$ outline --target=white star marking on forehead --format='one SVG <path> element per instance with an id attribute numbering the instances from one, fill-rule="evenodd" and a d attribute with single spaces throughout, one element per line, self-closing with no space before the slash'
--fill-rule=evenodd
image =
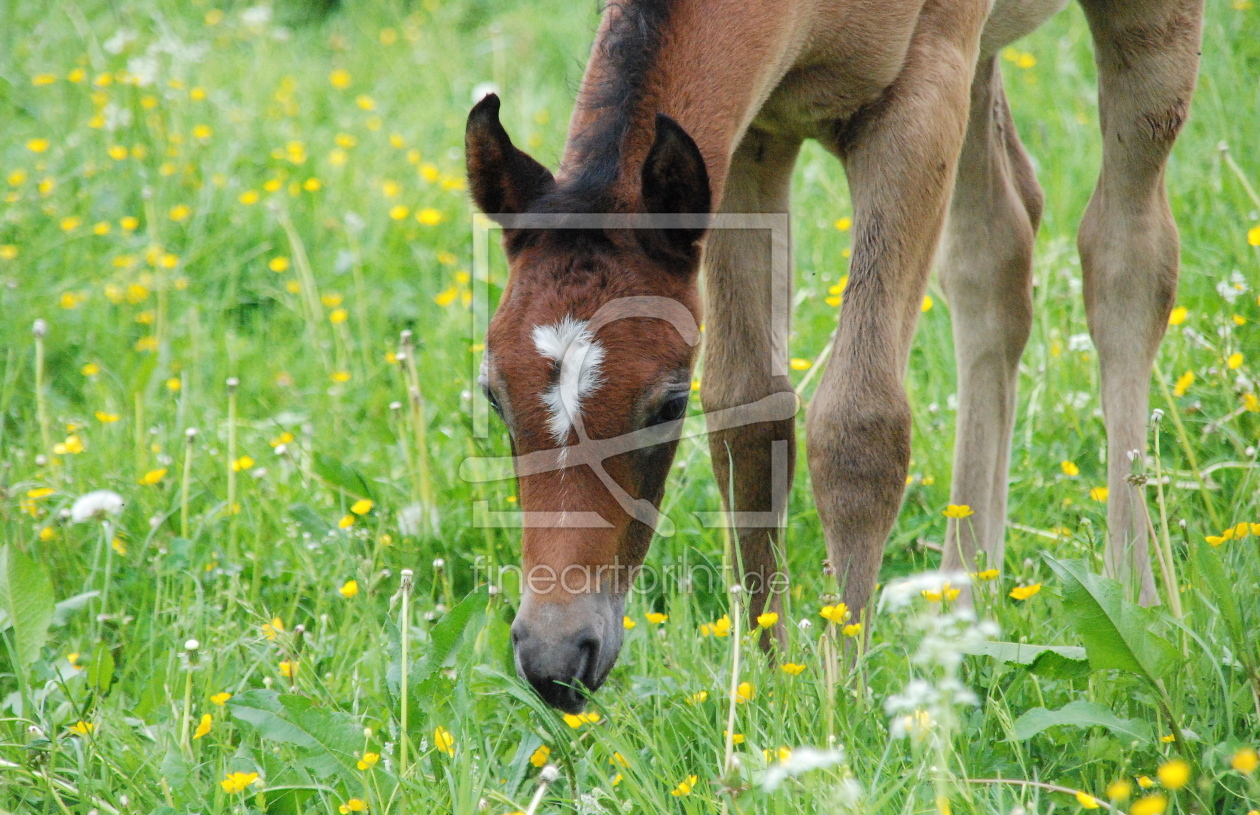
<path id="1" fill-rule="evenodd" d="M 576 418 L 580 414 L 582 400 L 598 389 L 603 381 L 600 367 L 605 357 L 605 350 L 596 340 L 587 323 L 567 316 L 556 324 L 534 326 L 531 337 L 540 354 L 559 363 L 559 374 L 554 384 L 541 396 L 549 412 L 548 426 L 553 438 L 559 443 L 566 441 Z"/>

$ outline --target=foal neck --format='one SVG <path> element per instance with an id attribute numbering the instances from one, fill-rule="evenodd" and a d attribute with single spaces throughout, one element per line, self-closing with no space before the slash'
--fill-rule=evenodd
<path id="1" fill-rule="evenodd" d="M 609 4 L 604 11 L 571 120 L 558 181 L 586 194 L 593 206 L 602 211 L 633 211 L 638 210 L 639 173 L 654 136 L 654 122 L 657 112 L 671 116 L 694 139 L 705 161 L 710 182 L 712 206 L 718 208 L 734 149 L 760 106 L 788 67 L 802 40 L 801 3 L 759 0 L 629 0 Z"/>

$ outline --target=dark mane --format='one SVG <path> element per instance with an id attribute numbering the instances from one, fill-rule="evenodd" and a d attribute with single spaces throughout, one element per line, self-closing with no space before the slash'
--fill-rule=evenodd
<path id="1" fill-rule="evenodd" d="M 624 145 L 646 91 L 647 78 L 658 53 L 674 0 L 621 0 L 608 4 L 618 10 L 606 34 L 596 45 L 592 59 L 599 59 L 605 67 L 605 75 L 597 84 L 584 89 L 590 107 L 597 114 L 587 128 L 575 137 L 580 164 L 573 168 L 573 176 L 550 196 L 558 200 L 540 202 L 544 211 L 568 211 L 607 212 L 613 208 L 612 191 L 618 179 Z"/>

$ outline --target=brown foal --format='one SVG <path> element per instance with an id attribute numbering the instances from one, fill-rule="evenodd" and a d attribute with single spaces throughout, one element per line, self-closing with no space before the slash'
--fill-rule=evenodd
<path id="1" fill-rule="evenodd" d="M 780 607 L 773 585 L 782 533 L 770 470 L 778 449 L 790 477 L 795 458 L 794 410 L 765 413 L 755 422 L 712 422 L 725 411 L 794 397 L 783 367 L 789 321 L 771 307 L 775 281 L 764 231 L 705 227 L 710 213 L 787 213 L 792 169 L 802 140 L 815 138 L 841 159 L 852 190 L 854 235 L 850 277 L 831 356 L 806 416 L 807 453 L 818 511 L 845 602 L 856 612 L 868 609 L 885 541 L 899 509 L 910 457 L 911 417 L 902 383 L 919 308 L 935 256 L 951 309 L 957 354 L 959 400 L 952 500 L 976 511 L 966 524 L 950 521 L 943 566 L 971 570 L 978 549 L 993 566 L 1001 566 L 1018 363 L 1032 322 L 1032 251 L 1043 199 L 1005 101 L 997 52 L 1062 9 L 1063 0 L 624 0 L 605 8 L 556 176 L 512 145 L 498 118 L 499 99 L 489 95 L 469 115 L 466 142 L 470 186 L 477 206 L 502 223 L 511 276 L 488 332 L 482 381 L 512 440 L 523 512 L 552 519 L 523 529 L 525 586 L 513 633 L 517 669 L 551 705 L 575 712 L 605 679 L 620 648 L 625 593 L 648 548 L 685 411 L 701 317 L 699 269 L 704 266 L 706 359 L 701 399 L 710 418 L 712 463 L 733 520 L 753 615 Z M 1203 0 L 1081 0 L 1095 41 L 1104 150 L 1101 175 L 1078 234 L 1089 328 L 1099 355 L 1109 460 L 1108 570 L 1154 601 L 1142 490 L 1128 483 L 1131 451 L 1144 451 L 1150 370 L 1174 300 L 1179 242 L 1164 188 L 1164 167 L 1195 88 Z M 646 216 L 650 228 L 582 227 L 580 214 Z"/>

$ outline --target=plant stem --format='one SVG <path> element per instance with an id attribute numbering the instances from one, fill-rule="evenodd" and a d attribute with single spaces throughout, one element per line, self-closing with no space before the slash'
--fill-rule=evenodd
<path id="1" fill-rule="evenodd" d="M 409 569 L 403 569 L 401 575 L 400 590 L 402 594 L 401 602 L 400 637 L 401 680 L 400 697 L 399 774 L 401 780 L 406 774 L 408 758 L 408 714 L 409 692 L 409 638 L 410 616 L 410 598 L 412 587 L 413 572 Z"/>
<path id="2" fill-rule="evenodd" d="M 744 613 L 740 601 L 742 597 L 742 585 L 737 584 L 741 590 L 732 592 L 731 610 L 733 651 L 728 712 L 725 739 L 724 758 L 721 772 L 724 776 L 730 771 L 732 764 L 737 698 L 738 693 L 741 649 L 741 626 Z"/>
<path id="3" fill-rule="evenodd" d="M 45 360 L 44 338 L 47 330 L 46 324 L 42 319 L 35 321 L 33 332 L 35 343 L 35 367 L 34 371 L 37 418 L 40 430 L 42 447 L 45 455 L 51 455 L 53 447 L 51 440 L 51 434 L 45 394 L 44 372 Z"/>
<path id="4" fill-rule="evenodd" d="M 185 432 L 185 455 L 181 480 L 180 501 L 180 537 L 186 540 L 189 538 L 189 499 L 192 468 L 193 446 L 197 432 L 195 428 L 187 428 Z"/>
<path id="5" fill-rule="evenodd" d="M 234 569 L 237 564 L 236 491 L 236 477 L 237 445 L 236 432 L 237 404 L 236 391 L 239 381 L 235 376 L 227 379 L 228 399 L 228 455 L 227 478 L 228 486 L 227 509 L 229 520 L 228 560 Z"/>

